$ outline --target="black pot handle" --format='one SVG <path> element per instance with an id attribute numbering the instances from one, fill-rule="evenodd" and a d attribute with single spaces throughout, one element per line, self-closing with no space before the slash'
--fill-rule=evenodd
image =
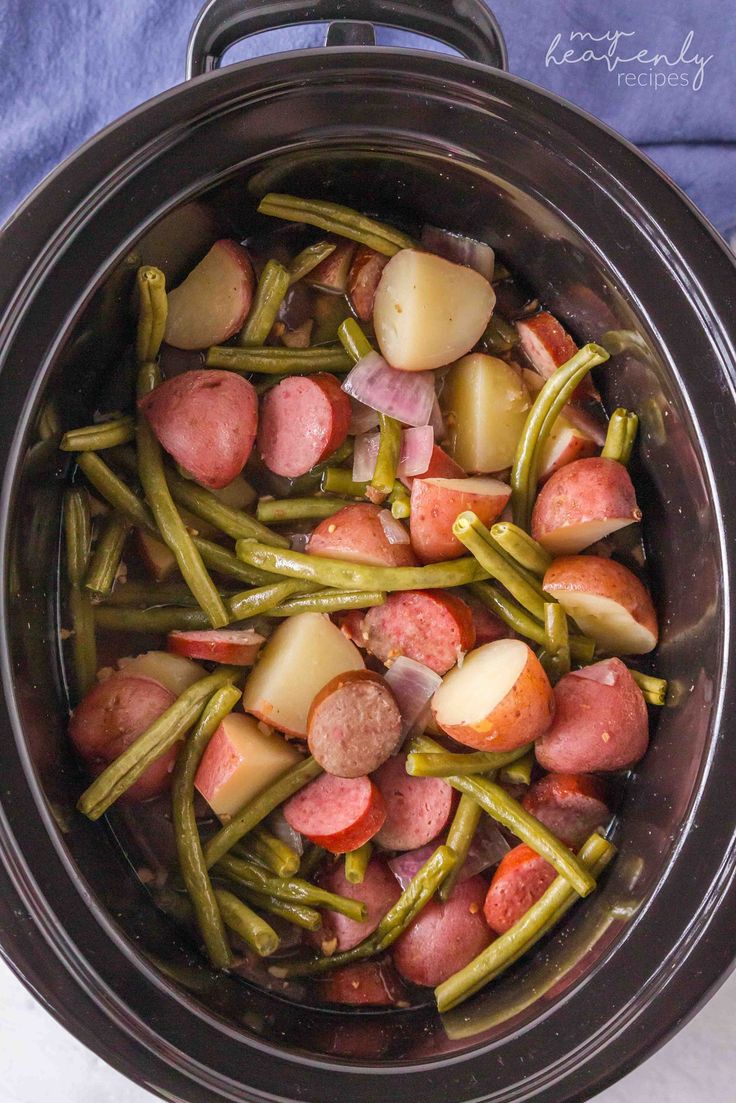
<path id="1" fill-rule="evenodd" d="M 504 39 L 496 19 L 482 0 L 335 0 L 208 0 L 195 21 L 188 44 L 186 64 L 186 79 L 217 69 L 227 49 L 239 41 L 261 32 L 296 25 L 323 22 L 331 23 L 325 45 L 375 45 L 373 24 L 421 34 L 452 47 L 468 58 L 498 69 L 507 69 L 507 53 Z"/>

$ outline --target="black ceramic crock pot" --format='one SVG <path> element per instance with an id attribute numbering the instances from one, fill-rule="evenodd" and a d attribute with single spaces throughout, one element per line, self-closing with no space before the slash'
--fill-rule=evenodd
<path id="1" fill-rule="evenodd" d="M 723 243 L 679 192 L 630 146 L 575 108 L 503 71 L 505 54 L 497 27 L 480 0 L 413 4 L 374 0 L 270 0 L 240 11 L 241 3 L 215 1 L 202 15 L 192 40 L 190 74 L 212 70 L 231 41 L 268 26 L 354 17 L 331 28 L 329 48 L 278 55 L 202 75 L 151 101 L 93 139 L 44 182 L 6 227 L 0 242 L 0 416 L 4 480 L 1 523 L 3 704 L 0 743 L 0 942 L 5 959 L 52 1014 L 108 1062 L 164 1098 L 201 1103 L 217 1100 L 407 1101 L 564 1101 L 585 1099 L 643 1059 L 696 1009 L 731 968 L 736 913 L 733 787 L 736 770 L 731 595 L 736 515 L 733 436 L 736 326 L 736 271 Z M 53 441 L 54 417 L 66 425 L 83 422 L 115 368 L 129 305 L 132 251 L 178 277 L 208 245 L 201 197 L 232 227 L 259 227 L 254 205 L 266 189 L 327 196 L 416 226 L 427 220 L 490 241 L 581 340 L 606 340 L 619 351 L 600 376 L 606 400 L 641 412 L 639 479 L 654 586 L 663 630 L 655 665 L 671 682 L 671 703 L 660 713 L 653 747 L 629 785 L 614 835 L 621 852 L 605 883 L 529 961 L 444 1020 L 426 1010 L 348 1013 L 311 1010 L 227 978 L 214 978 L 154 907 L 108 827 L 90 824 L 72 810 L 83 781 L 64 743 L 67 703 L 59 654 L 57 569 L 60 495 L 67 472 Z M 418 30 L 445 41 L 475 60 L 369 46 L 370 26 L 354 18 Z"/>

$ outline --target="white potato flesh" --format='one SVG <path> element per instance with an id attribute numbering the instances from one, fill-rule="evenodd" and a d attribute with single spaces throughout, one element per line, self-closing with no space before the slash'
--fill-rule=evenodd
<path id="1" fill-rule="evenodd" d="M 231 713 L 223 721 L 210 742 L 197 771 L 195 786 L 216 814 L 223 819 L 227 819 L 280 777 L 303 757 L 296 747 L 288 743 L 281 735 L 267 730 L 251 717 L 240 713 Z"/>
<path id="2" fill-rule="evenodd" d="M 576 554 L 624 527 L 635 522 L 636 518 L 612 518 L 583 522 L 562 527 L 537 536 L 538 542 L 555 557 Z"/>
<path id="3" fill-rule="evenodd" d="M 206 670 L 200 665 L 185 657 L 176 655 L 163 651 L 149 651 L 133 658 L 120 659 L 118 666 L 127 673 L 150 678 L 157 681 L 177 697 L 183 693 L 198 680 L 206 676 Z"/>
<path id="4" fill-rule="evenodd" d="M 223 240 L 215 243 L 206 255 L 179 286 L 168 293 L 168 314 L 164 340 L 173 347 L 189 350 L 203 349 L 222 342 L 239 331 L 251 305 L 254 283 L 253 271 L 247 254 L 242 247 L 229 240 Z"/>
<path id="5" fill-rule="evenodd" d="M 592 438 L 578 429 L 561 414 L 554 423 L 540 454 L 539 471 L 540 480 L 545 478 L 564 465 L 575 460 L 596 454 L 598 450 L 596 443 Z"/>
<path id="6" fill-rule="evenodd" d="M 630 612 L 616 600 L 599 594 L 566 591 L 555 588 L 555 595 L 559 602 L 584 634 L 592 638 L 601 650 L 625 655 L 644 654 L 649 652 L 656 646 L 657 638 L 648 628 L 636 621 Z"/>
<path id="7" fill-rule="evenodd" d="M 271 636 L 246 683 L 243 698 L 243 708 L 279 730 L 302 738 L 306 737 L 307 716 L 314 697 L 333 677 L 351 670 L 364 669 L 364 663 L 359 651 L 323 613 L 305 613 L 287 619 Z"/>
<path id="8" fill-rule="evenodd" d="M 466 472 L 488 472 L 501 471 L 511 466 L 531 404 L 528 392 L 517 370 L 497 357 L 476 353 L 464 357 L 452 366 L 447 375 L 441 397 L 441 403 L 449 434 L 446 450 Z"/>
<path id="9" fill-rule="evenodd" d="M 407 249 L 396 254 L 385 267 L 376 291 L 373 318 L 375 331 L 382 356 L 395 368 L 408 371 L 428 370 L 447 365 L 467 353 L 480 339 L 490 319 L 495 303 L 495 293 L 487 280 L 471 268 L 453 263 L 433 254 Z"/>
<path id="10" fill-rule="evenodd" d="M 471 652 L 466 656 L 462 666 L 455 667 L 445 678 L 433 697 L 432 710 L 440 727 L 482 724 L 512 689 L 526 666 L 528 655 L 528 647 L 519 640 L 500 640 Z"/>

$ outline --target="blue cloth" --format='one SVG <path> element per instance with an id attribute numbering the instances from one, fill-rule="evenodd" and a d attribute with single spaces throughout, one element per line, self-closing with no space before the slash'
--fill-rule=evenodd
<path id="1" fill-rule="evenodd" d="M 608 0 L 493 0 L 492 6 L 507 39 L 512 72 L 572 100 L 642 147 L 680 184 L 727 237 L 736 232 L 736 22 L 731 0 Z M 183 62 L 189 29 L 201 0 L 0 0 L 0 222 L 5 219 L 35 184 L 81 142 L 124 112 L 183 79 Z M 264 35 L 232 51 L 232 60 L 285 48 L 320 45 L 323 31 L 313 26 Z M 388 30 L 378 40 L 388 44 L 426 45 Z"/>

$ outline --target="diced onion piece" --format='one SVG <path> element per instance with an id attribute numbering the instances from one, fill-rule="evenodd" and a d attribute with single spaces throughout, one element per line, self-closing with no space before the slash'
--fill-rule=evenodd
<path id="1" fill-rule="evenodd" d="M 351 419 L 348 431 L 348 435 L 357 437 L 370 431 L 377 428 L 379 424 L 379 419 L 378 412 L 370 407 L 350 396 L 351 414 Z"/>
<path id="2" fill-rule="evenodd" d="M 603 685 L 611 686 L 616 684 L 617 678 L 617 672 L 605 663 L 596 663 L 590 666 L 572 672 L 573 676 L 596 682 L 596 683 Z"/>
<path id="3" fill-rule="evenodd" d="M 359 360 L 343 382 L 343 389 L 347 394 L 370 408 L 411 426 L 423 426 L 429 423 L 435 394 L 433 374 L 429 371 L 408 373 L 392 368 L 380 354 L 373 351 Z"/>
<path id="4" fill-rule="evenodd" d="M 430 424 L 432 428 L 436 442 L 440 442 L 446 439 L 446 426 L 438 398 L 435 393 L 430 419 Z"/>
<path id="5" fill-rule="evenodd" d="M 433 854 L 437 847 L 438 842 L 434 841 L 419 848 L 401 853 L 389 860 L 388 865 L 403 892 L 419 870 Z"/>
<path id="6" fill-rule="evenodd" d="M 402 478 L 423 474 L 427 469 L 431 461 L 434 444 L 434 434 L 430 425 L 403 429 L 399 460 L 397 468 L 397 477 Z M 354 446 L 352 478 L 355 482 L 368 482 L 374 474 L 379 447 L 380 439 L 378 432 L 356 437 Z"/>
<path id="7" fill-rule="evenodd" d="M 281 806 L 272 812 L 268 817 L 265 824 L 269 831 L 296 852 L 297 854 L 302 855 L 304 850 L 304 837 L 287 823 Z"/>
<path id="8" fill-rule="evenodd" d="M 354 482 L 367 482 L 371 480 L 375 470 L 380 440 L 379 433 L 367 433 L 360 436 L 356 436 L 354 444 L 352 477 Z"/>
<path id="9" fill-rule="evenodd" d="M 381 510 L 378 516 L 388 543 L 393 545 L 398 544 L 409 544 L 410 540 L 409 531 L 387 510 Z"/>
<path id="10" fill-rule="evenodd" d="M 493 277 L 495 262 L 495 254 L 492 247 L 475 239 L 426 224 L 421 231 L 421 241 L 427 250 L 443 257 L 448 260 L 471 267 L 491 282 Z"/>
<path id="11" fill-rule="evenodd" d="M 384 676 L 398 703 L 402 718 L 402 727 L 405 734 L 411 731 L 427 714 L 430 700 L 442 682 L 442 678 L 428 667 L 405 656 L 398 656 Z"/>
<path id="12" fill-rule="evenodd" d="M 496 826 L 488 817 L 484 816 L 481 821 L 471 843 L 466 860 L 460 872 L 458 880 L 463 881 L 496 865 L 510 849 L 509 844 Z"/>

